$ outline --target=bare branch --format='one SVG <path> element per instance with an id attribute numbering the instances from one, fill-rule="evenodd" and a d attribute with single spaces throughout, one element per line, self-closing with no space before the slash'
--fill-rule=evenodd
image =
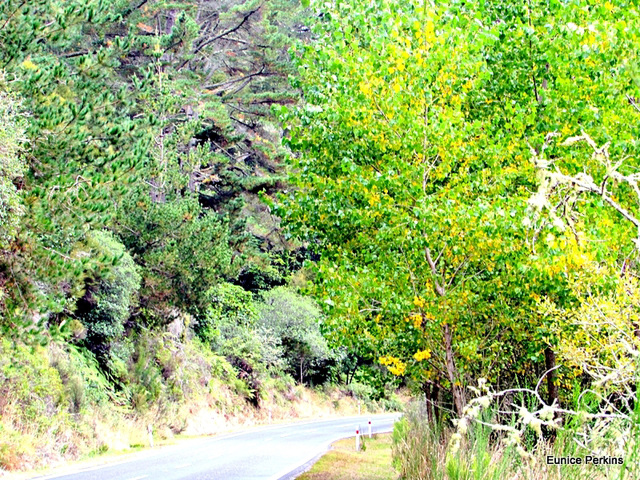
<path id="1" fill-rule="evenodd" d="M 443 286 L 437 281 L 438 273 L 436 267 L 431 255 L 430 249 L 427 247 L 425 247 L 425 256 L 430 267 L 433 275 L 434 286 L 436 291 L 438 295 L 443 296 L 445 295 L 445 291 Z"/>

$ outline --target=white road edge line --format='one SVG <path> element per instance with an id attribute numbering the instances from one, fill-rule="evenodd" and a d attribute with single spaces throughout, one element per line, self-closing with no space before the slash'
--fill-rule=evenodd
<path id="1" fill-rule="evenodd" d="M 140 480 L 144 478 L 146 478 L 149 476 L 147 475 L 141 475 L 143 476 L 134 477 L 127 480 Z"/>

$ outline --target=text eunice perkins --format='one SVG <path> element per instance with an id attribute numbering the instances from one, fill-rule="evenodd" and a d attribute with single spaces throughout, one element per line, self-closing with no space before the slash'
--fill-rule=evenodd
<path id="1" fill-rule="evenodd" d="M 548 455 L 550 456 L 546 456 L 546 464 L 549 465 L 601 465 L 623 465 L 624 461 L 623 457 L 601 456 L 593 456 L 589 455 L 582 457 L 557 457 Z"/>

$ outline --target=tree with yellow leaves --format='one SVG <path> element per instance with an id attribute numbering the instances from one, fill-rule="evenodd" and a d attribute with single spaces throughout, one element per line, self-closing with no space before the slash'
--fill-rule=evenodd
<path id="1" fill-rule="evenodd" d="M 615 264 L 621 256 L 589 241 L 576 244 L 570 232 L 577 226 L 552 221 L 536 226 L 539 249 L 531 250 L 531 192 L 538 188 L 540 166 L 531 161 L 531 151 L 540 156 L 550 131 L 572 136 L 581 126 L 599 140 L 616 135 L 616 149 L 632 152 L 638 149 L 625 127 L 636 112 L 637 86 L 631 81 L 638 38 L 631 33 L 631 21 L 618 16 L 632 6 L 623 2 L 586 9 L 579 5 L 542 2 L 438 3 L 353 0 L 324 6 L 315 44 L 297 49 L 300 76 L 294 82 L 304 90 L 305 102 L 297 111 L 278 110 L 290 131 L 295 188 L 282 202 L 278 211 L 291 230 L 323 254 L 317 268 L 315 291 L 328 312 L 327 334 L 338 345 L 363 345 L 391 371 L 412 379 L 434 403 L 438 392 L 449 392 L 443 399 L 460 414 L 470 378 L 482 376 L 501 386 L 531 381 L 546 370 L 554 370 L 560 333 L 554 319 L 543 315 L 536 306 L 546 299 L 563 308 L 573 308 L 580 300 L 570 285 L 586 262 L 596 259 Z M 556 375 L 549 375 L 547 387 L 550 404 L 558 398 Z M 573 176 L 579 164 L 572 156 L 563 161 Z M 616 241 L 609 231 L 601 237 Z"/>

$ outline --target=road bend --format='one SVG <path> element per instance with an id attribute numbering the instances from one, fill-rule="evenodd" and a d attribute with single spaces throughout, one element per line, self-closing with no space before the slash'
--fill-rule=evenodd
<path id="1" fill-rule="evenodd" d="M 355 435 L 356 429 L 361 428 L 361 433 L 368 434 L 368 419 L 372 419 L 372 433 L 382 433 L 391 431 L 400 414 L 383 414 L 368 416 L 346 417 L 332 419 L 254 428 L 228 435 L 189 440 L 173 446 L 162 447 L 126 461 L 60 475 L 34 477 L 33 480 L 216 480 L 292 480 L 329 448 L 330 444 L 339 439 Z"/>

